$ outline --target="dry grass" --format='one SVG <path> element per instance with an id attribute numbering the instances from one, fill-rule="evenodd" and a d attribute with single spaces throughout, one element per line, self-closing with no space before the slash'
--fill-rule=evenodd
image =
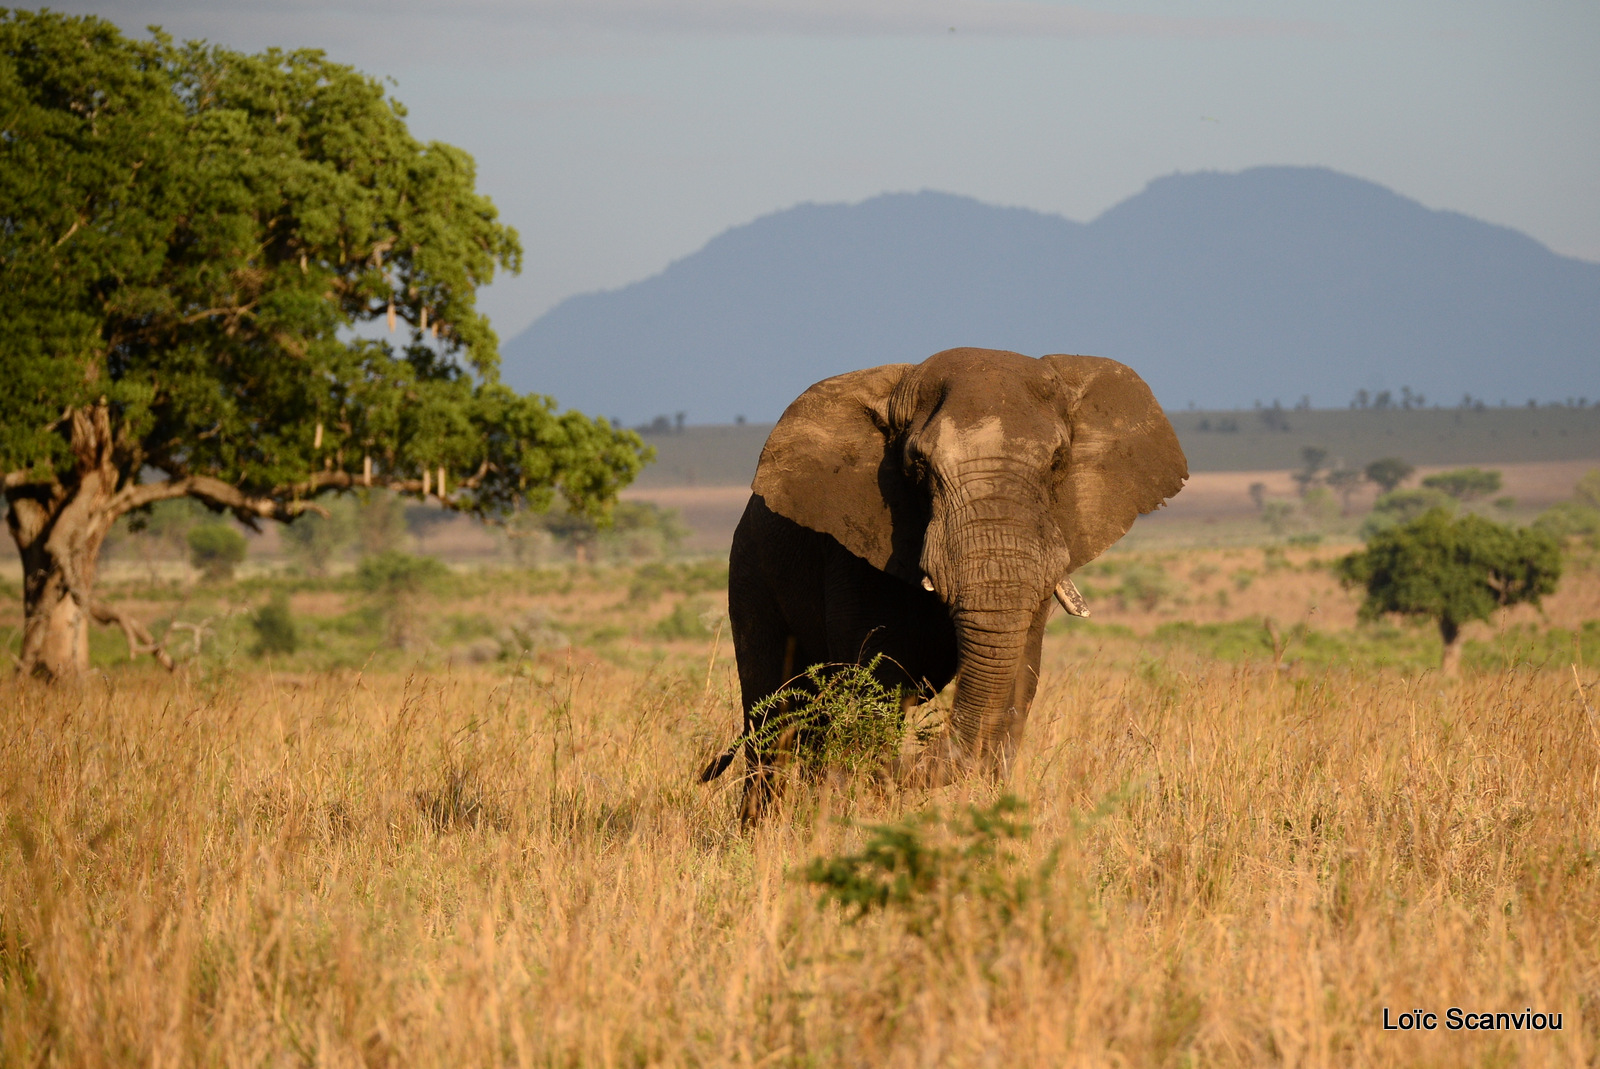
<path id="1" fill-rule="evenodd" d="M 1514 671 L 1451 682 L 1347 669 L 1319 673 L 1207 662 L 1179 652 L 1131 669 L 1113 655 L 1067 663 L 1054 653 L 1011 786 L 1028 804 L 1034 831 L 1019 847 L 1018 872 L 1055 864 L 1009 917 L 974 896 L 945 896 L 850 923 L 795 876 L 811 858 L 856 849 L 868 823 L 995 797 L 986 783 L 904 795 L 861 778 L 792 789 L 786 809 L 748 837 L 737 832 L 734 776 L 711 790 L 693 782 L 698 763 L 727 740 L 735 709 L 728 669 L 542 665 L 530 676 L 191 672 L 172 679 L 129 670 L 78 690 L 0 683 L 0 1065 L 240 1064 L 395 1065 L 1327 1065 L 1588 1064 L 1600 1054 L 1600 727 L 1569 672 Z M 1452 1007 L 1562 1012 L 1560 1033 L 1383 1032 L 1381 1011 Z"/>

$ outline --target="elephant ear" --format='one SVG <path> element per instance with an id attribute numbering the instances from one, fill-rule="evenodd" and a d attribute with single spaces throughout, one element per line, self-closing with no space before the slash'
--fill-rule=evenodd
<path id="1" fill-rule="evenodd" d="M 1079 355 L 1050 355 L 1043 357 L 1062 382 L 1072 447 L 1057 489 L 1057 522 L 1068 541 L 1072 570 L 1087 564 L 1126 533 L 1139 515 L 1153 510 L 1179 491 L 1188 477 L 1187 462 L 1175 433 L 1146 383 L 1131 368 L 1110 359 Z"/>
<path id="2" fill-rule="evenodd" d="M 830 535 L 853 554 L 882 569 L 914 583 L 920 580 L 921 540 L 926 521 L 916 522 L 923 510 L 911 490 L 889 445 L 892 433 L 888 412 L 890 396 L 913 365 L 896 363 L 835 376 L 813 385 L 789 406 L 767 440 L 751 487 L 772 511 L 806 527 Z"/>

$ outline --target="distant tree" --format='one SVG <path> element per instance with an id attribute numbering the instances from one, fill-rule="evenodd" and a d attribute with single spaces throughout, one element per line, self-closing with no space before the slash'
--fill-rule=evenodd
<path id="1" fill-rule="evenodd" d="M 1258 510 L 1264 509 L 1266 500 L 1267 487 L 1265 483 L 1257 481 L 1249 485 L 1248 492 L 1251 500 Z"/>
<path id="2" fill-rule="evenodd" d="M 403 550 L 407 534 L 405 507 L 399 495 L 385 490 L 374 489 L 357 493 L 357 540 L 362 556 L 374 556 L 385 552 Z"/>
<path id="3" fill-rule="evenodd" d="M 154 650 L 140 624 L 94 596 L 100 546 L 118 517 L 164 500 L 192 496 L 251 525 L 316 510 L 318 495 L 384 486 L 489 519 L 548 506 L 558 493 L 574 511 L 601 519 L 646 458 L 639 438 L 535 396 L 520 396 L 499 382 L 497 340 L 474 297 L 496 270 L 520 267 L 519 240 L 475 187 L 474 162 L 456 147 L 416 142 L 382 84 L 311 51 L 247 55 L 161 37 L 137 43 L 100 18 L 0 10 L 0 284 L 7 327 L 0 335 L 0 484 L 8 501 L 7 526 L 23 560 L 22 670 L 59 678 L 88 670 L 88 623 L 116 624 Z M 350 328 L 374 320 L 407 325 L 403 348 L 360 337 Z"/>
<path id="4" fill-rule="evenodd" d="M 1593 469 L 1580 478 L 1574 488 L 1574 500 L 1580 504 L 1593 508 L 1600 509 L 1600 469 Z"/>
<path id="5" fill-rule="evenodd" d="M 1469 467 L 1434 474 L 1423 478 L 1420 484 L 1426 488 L 1439 490 L 1460 501 L 1471 501 L 1499 491 L 1502 485 L 1502 477 L 1499 471 Z"/>
<path id="6" fill-rule="evenodd" d="M 1366 594 L 1360 613 L 1367 620 L 1390 612 L 1432 618 L 1438 625 L 1443 645 L 1441 669 L 1447 676 L 1458 673 L 1461 626 L 1472 620 L 1487 620 L 1495 609 L 1525 602 L 1535 604 L 1554 590 L 1561 571 L 1561 556 L 1556 540 L 1544 532 L 1501 525 L 1472 514 L 1456 518 L 1437 508 L 1409 522 L 1375 534 L 1365 549 L 1343 558 L 1337 567 L 1344 585 L 1364 587 Z"/>
<path id="7" fill-rule="evenodd" d="M 235 567 L 245 559 L 248 546 L 244 535 L 226 522 L 214 521 L 194 526 L 187 534 L 191 563 L 209 582 L 224 582 L 232 579 Z"/>
<path id="8" fill-rule="evenodd" d="M 457 517 L 453 511 L 427 504 L 412 504 L 404 507 L 405 528 L 416 542 L 419 550 L 426 552 L 432 548 L 430 544 L 432 539 L 450 525 Z"/>
<path id="9" fill-rule="evenodd" d="M 1379 497 L 1360 530 L 1361 537 L 1366 539 L 1383 530 L 1407 523 L 1432 510 L 1439 509 L 1453 515 L 1457 508 L 1456 500 L 1439 490 L 1428 488 L 1411 488 L 1391 491 Z"/>
<path id="10" fill-rule="evenodd" d="M 1363 471 L 1367 479 L 1376 484 L 1386 493 L 1392 491 L 1414 473 L 1414 467 L 1399 458 L 1389 457 L 1371 461 Z"/>
<path id="11" fill-rule="evenodd" d="M 356 509 L 353 503 L 347 500 L 330 501 L 323 514 L 307 513 L 297 518 L 284 530 L 284 540 L 291 553 L 302 561 L 313 575 L 322 576 L 327 574 L 329 565 L 335 556 L 353 541 L 356 533 Z"/>
<path id="12" fill-rule="evenodd" d="M 1302 459 L 1302 468 L 1293 475 L 1302 496 L 1318 481 L 1318 477 L 1328 457 L 1327 450 L 1314 446 L 1304 446 L 1300 451 Z"/>
<path id="13" fill-rule="evenodd" d="M 1328 486 L 1340 496 L 1341 512 L 1348 513 L 1350 508 L 1350 498 L 1359 487 L 1365 477 L 1359 469 L 1341 468 L 1328 473 L 1325 479 Z"/>
<path id="14" fill-rule="evenodd" d="M 1569 500 L 1555 505 L 1541 513 L 1533 523 L 1533 527 L 1550 535 L 1563 543 L 1575 538 L 1580 539 L 1591 548 L 1600 547 L 1600 508 L 1587 505 L 1577 500 Z"/>
<path id="15" fill-rule="evenodd" d="M 444 564 L 433 557 L 419 557 L 391 551 L 361 559 L 356 574 L 357 585 L 373 597 L 385 623 L 387 641 L 393 646 L 404 649 L 413 647 L 420 637 L 417 604 L 420 595 L 450 574 Z"/>
<path id="16" fill-rule="evenodd" d="M 652 503 L 623 501 L 616 505 L 611 528 L 602 531 L 586 518 L 557 510 L 529 519 L 549 534 L 558 543 L 569 547 L 579 563 L 601 558 L 632 559 L 669 555 L 689 533 L 676 510 L 662 508 Z"/>

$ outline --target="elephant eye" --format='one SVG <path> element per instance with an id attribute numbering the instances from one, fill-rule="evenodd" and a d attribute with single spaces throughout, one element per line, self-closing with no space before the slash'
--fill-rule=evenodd
<path id="1" fill-rule="evenodd" d="M 905 449 L 905 465 L 907 473 L 920 481 L 925 478 L 928 472 L 928 461 L 924 453 L 913 444 L 908 443 Z"/>

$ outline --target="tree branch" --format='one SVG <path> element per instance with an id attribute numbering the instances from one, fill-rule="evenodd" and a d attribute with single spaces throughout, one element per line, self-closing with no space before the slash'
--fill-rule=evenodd
<path id="1" fill-rule="evenodd" d="M 252 313 L 258 301 L 252 301 L 242 305 L 218 307 L 206 309 L 182 318 L 177 321 L 186 325 L 195 323 L 214 316 L 225 315 L 236 317 Z"/>
<path id="2" fill-rule="evenodd" d="M 281 503 L 270 496 L 252 497 L 230 484 L 209 476 L 186 476 L 161 482 L 129 485 L 115 495 L 107 507 L 113 518 L 135 509 L 160 501 L 192 496 L 243 515 L 272 519 L 286 519 L 305 510 L 305 503 L 297 502 Z"/>
<path id="3" fill-rule="evenodd" d="M 303 482 L 276 487 L 262 496 L 249 495 L 235 486 L 210 476 L 195 475 L 172 478 L 165 481 L 129 485 L 115 495 L 107 507 L 113 519 L 135 509 L 161 501 L 185 497 L 194 497 L 233 512 L 241 518 L 287 520 L 306 512 L 313 512 L 326 517 L 327 511 L 314 502 L 298 498 L 313 496 L 325 490 L 347 491 L 371 488 L 385 488 L 401 493 L 422 494 L 423 480 L 374 474 L 369 483 L 364 476 L 340 470 L 315 472 Z M 496 467 L 485 460 L 473 475 L 457 485 L 460 490 L 476 490 Z M 447 499 L 440 499 L 445 507 L 461 512 L 461 506 Z M 7 475 L 6 486 L 12 486 L 14 475 Z M 24 480 L 16 477 L 19 486 Z"/>
<path id="4" fill-rule="evenodd" d="M 90 608 L 91 615 L 99 623 L 121 627 L 128 643 L 130 659 L 135 659 L 140 653 L 150 653 L 167 671 L 173 671 L 175 667 L 174 661 L 164 648 L 163 643 L 157 641 L 143 624 L 102 601 L 93 601 Z"/>

